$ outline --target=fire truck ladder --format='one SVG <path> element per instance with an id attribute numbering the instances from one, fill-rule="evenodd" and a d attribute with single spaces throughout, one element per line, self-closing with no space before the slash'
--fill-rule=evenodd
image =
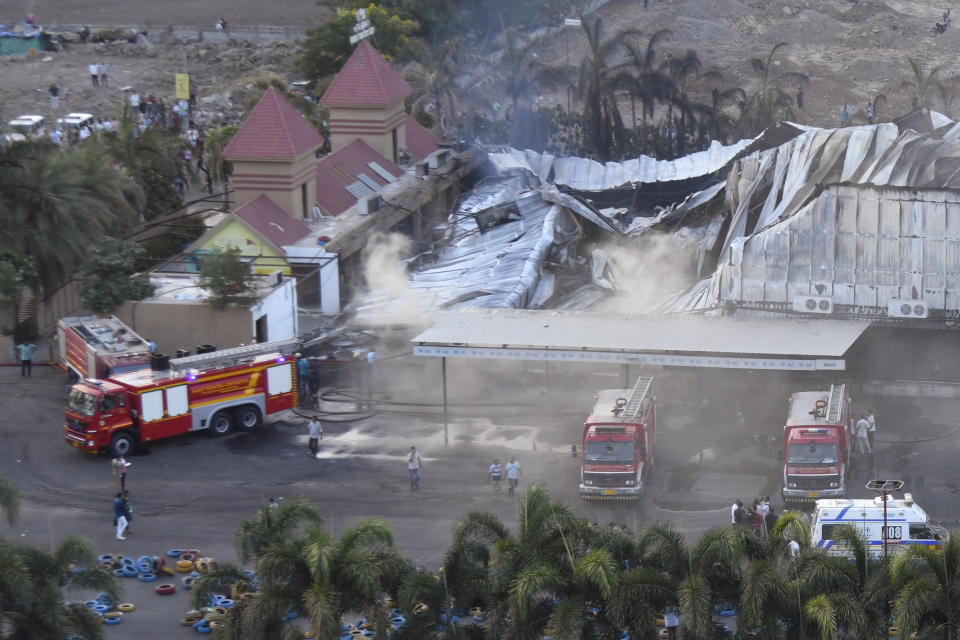
<path id="1" fill-rule="evenodd" d="M 623 421 L 630 422 L 635 421 L 641 410 L 646 406 L 646 402 L 653 378 L 641 376 L 638 379 L 622 411 L 619 416 Z"/>
<path id="2" fill-rule="evenodd" d="M 838 424 L 841 419 L 845 393 L 845 385 L 831 385 L 826 416 L 828 424 Z"/>
<path id="3" fill-rule="evenodd" d="M 295 337 L 286 339 L 254 344 L 174 359 L 170 361 L 171 370 L 175 372 L 183 372 L 190 369 L 210 369 L 236 365 L 243 361 L 261 354 L 275 352 L 288 353 L 300 347 L 300 340 Z"/>

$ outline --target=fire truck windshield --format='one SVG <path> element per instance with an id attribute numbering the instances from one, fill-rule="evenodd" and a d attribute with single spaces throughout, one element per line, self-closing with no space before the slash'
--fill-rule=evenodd
<path id="1" fill-rule="evenodd" d="M 69 409 L 87 416 L 93 416 L 97 405 L 97 397 L 91 394 L 85 392 L 75 388 L 69 392 L 67 407 Z"/>
<path id="2" fill-rule="evenodd" d="M 604 442 L 586 442 L 584 452 L 584 460 L 588 462 L 613 462 L 632 463 L 634 460 L 634 445 L 632 441 L 608 441 Z"/>
<path id="3" fill-rule="evenodd" d="M 788 463 L 793 464 L 831 464 L 836 462 L 838 458 L 836 444 L 830 443 L 811 443 L 809 444 L 793 444 L 789 445 L 788 458 Z"/>

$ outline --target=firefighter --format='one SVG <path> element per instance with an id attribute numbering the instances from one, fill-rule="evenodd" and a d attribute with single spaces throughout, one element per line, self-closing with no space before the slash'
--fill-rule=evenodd
<path id="1" fill-rule="evenodd" d="M 857 440 L 857 445 L 858 453 L 872 453 L 872 451 L 869 440 L 869 423 L 865 416 L 861 413 L 855 425 L 855 432 Z"/>

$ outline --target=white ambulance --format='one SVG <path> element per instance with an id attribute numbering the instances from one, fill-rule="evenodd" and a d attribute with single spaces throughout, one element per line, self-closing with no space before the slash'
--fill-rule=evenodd
<path id="1" fill-rule="evenodd" d="M 833 539 L 833 529 L 844 524 L 853 525 L 866 539 L 871 557 L 877 558 L 883 555 L 883 535 L 884 509 L 882 496 L 871 499 L 824 499 L 816 501 L 811 530 L 811 546 L 832 555 L 848 555 L 847 545 Z M 919 545 L 938 547 L 941 541 L 946 538 L 946 532 L 942 527 L 931 522 L 926 512 L 915 503 L 910 493 L 905 493 L 900 500 L 888 494 L 887 503 L 887 544 L 890 555 L 896 553 L 906 546 Z"/>

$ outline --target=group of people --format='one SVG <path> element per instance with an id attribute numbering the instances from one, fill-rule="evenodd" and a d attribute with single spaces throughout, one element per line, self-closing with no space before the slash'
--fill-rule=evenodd
<path id="1" fill-rule="evenodd" d="M 846 126 L 853 114 L 852 109 L 847 103 L 845 103 L 841 108 L 840 114 L 841 126 Z M 874 124 L 875 112 L 873 102 L 868 102 L 865 109 L 865 113 L 869 124 Z"/>
<path id="2" fill-rule="evenodd" d="M 508 483 L 508 492 L 511 496 L 515 495 L 521 473 L 520 465 L 516 458 L 511 456 L 510 461 L 505 465 L 501 464 L 499 459 L 495 459 L 488 469 L 488 481 L 492 483 L 497 494 L 501 491 L 501 483 L 505 475 Z"/>
<path id="3" fill-rule="evenodd" d="M 109 87 L 109 64 L 104 62 L 100 63 L 90 63 L 88 66 L 88 72 L 90 75 L 93 88 L 94 87 Z"/>
<path id="4" fill-rule="evenodd" d="M 116 532 L 116 540 L 125 540 L 125 534 L 132 533 L 129 527 L 133 517 L 133 510 L 129 500 L 129 492 L 125 487 L 127 471 L 130 465 L 121 455 L 113 459 L 112 464 L 113 475 L 118 479 L 119 485 L 119 491 L 115 494 L 114 505 L 114 518 L 113 522 Z"/>
<path id="5" fill-rule="evenodd" d="M 770 503 L 770 496 L 759 496 L 753 500 L 750 506 L 745 507 L 743 502 L 738 498 L 731 506 L 731 525 L 748 526 L 761 537 L 766 538 L 775 525 L 778 517 Z"/>

